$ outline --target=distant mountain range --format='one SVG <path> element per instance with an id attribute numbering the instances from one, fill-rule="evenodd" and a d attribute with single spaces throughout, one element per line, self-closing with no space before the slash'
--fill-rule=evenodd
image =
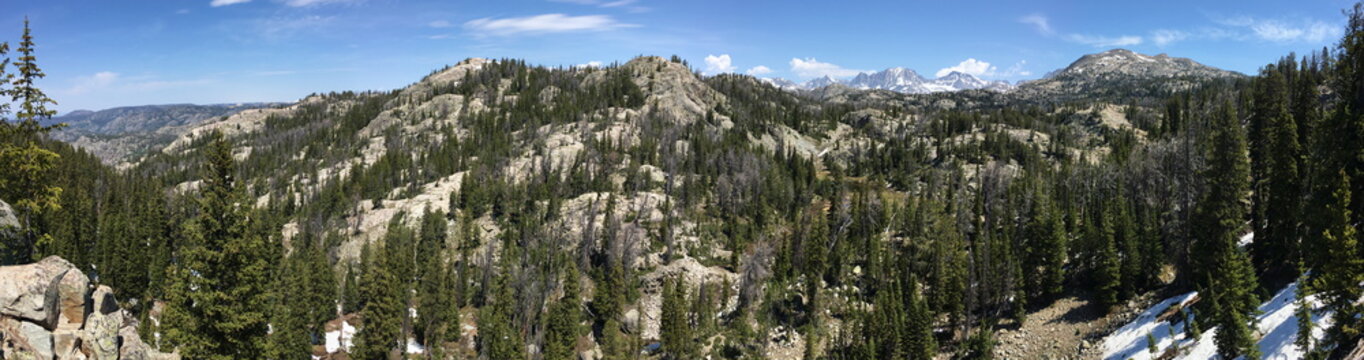
<path id="1" fill-rule="evenodd" d="M 983 80 L 969 74 L 954 71 L 935 79 L 925 78 L 913 70 L 901 67 L 895 67 L 881 71 L 870 73 L 861 73 L 850 79 L 841 79 L 825 76 L 800 83 L 780 78 L 766 78 L 762 80 L 774 86 L 788 90 L 813 90 L 835 85 L 839 85 L 861 90 L 886 90 L 909 94 L 920 94 L 981 89 L 995 90 L 1002 92 L 1012 90 L 1015 86 L 1005 81 L 991 81 Z"/>
<path id="2" fill-rule="evenodd" d="M 237 103 L 233 104 L 210 104 L 206 105 L 186 104 L 151 105 L 120 107 L 96 111 L 78 110 L 44 121 L 44 125 L 66 123 L 66 127 L 53 133 L 53 138 L 73 144 L 94 154 L 109 163 L 125 161 L 150 149 L 164 146 L 177 137 L 185 130 L 208 120 L 233 114 L 248 109 L 286 105 L 282 103 Z"/>
<path id="3" fill-rule="evenodd" d="M 1144 55 L 1124 49 L 1114 49 L 1104 52 L 1085 55 L 1066 67 L 1051 72 L 1042 78 L 1015 83 L 983 80 L 967 73 L 953 72 L 934 79 L 925 78 L 910 68 L 896 67 L 843 79 L 826 76 L 800 83 L 780 78 L 764 78 L 759 80 L 778 88 L 793 91 L 811 91 L 821 98 L 832 99 L 850 96 L 885 96 L 867 90 L 886 90 L 903 94 L 930 94 L 982 89 L 996 92 L 1004 96 L 991 101 L 1010 99 L 1029 101 L 1063 101 L 1079 99 L 1117 97 L 1132 95 L 1141 96 L 1193 87 L 1202 82 L 1245 75 L 1200 64 L 1189 59 L 1158 55 Z M 246 109 L 287 106 L 283 103 L 249 103 L 204 105 L 182 104 L 121 107 L 97 111 L 75 111 L 52 119 L 49 123 L 65 122 L 69 126 L 53 134 L 54 138 L 80 146 L 111 163 L 130 161 L 149 150 L 165 146 L 189 129 L 209 120 L 232 115 Z"/>

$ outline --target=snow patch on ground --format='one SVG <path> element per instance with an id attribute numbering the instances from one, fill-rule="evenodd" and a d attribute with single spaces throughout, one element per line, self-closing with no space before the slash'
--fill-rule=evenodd
<path id="1" fill-rule="evenodd" d="M 1239 238 L 1237 243 L 1239 247 L 1244 248 L 1248 246 L 1253 242 L 1254 238 L 1254 233 L 1252 232 L 1244 235 Z"/>
<path id="2" fill-rule="evenodd" d="M 1174 305 L 1187 305 L 1196 295 L 1196 291 L 1167 299 L 1151 307 L 1131 322 L 1108 336 L 1103 342 L 1103 360 L 1120 360 L 1127 359 L 1142 360 L 1151 359 L 1160 354 L 1152 354 L 1148 351 L 1147 334 L 1155 338 L 1158 350 L 1162 355 L 1173 345 L 1178 347 L 1177 359 L 1200 360 L 1210 360 L 1218 358 L 1215 340 L 1217 328 L 1208 329 L 1197 339 L 1188 339 L 1184 329 L 1185 323 L 1171 324 L 1165 321 L 1156 321 L 1158 316 Z M 1261 338 L 1258 343 L 1263 359 L 1282 360 L 1301 359 L 1304 353 L 1294 342 L 1298 331 L 1296 295 L 1299 285 L 1295 282 L 1285 287 L 1258 308 L 1257 329 Z M 1324 329 L 1331 325 L 1328 313 L 1314 313 L 1312 323 L 1316 324 L 1313 330 L 1313 337 L 1319 342 L 1324 336 Z M 1307 299 L 1315 309 L 1321 305 L 1314 295 Z M 1243 241 L 1252 236 L 1242 236 Z"/>
<path id="3" fill-rule="evenodd" d="M 1258 317 L 1258 330 L 1262 337 L 1258 344 L 1263 359 L 1285 360 L 1303 358 L 1304 354 L 1294 343 L 1298 332 L 1296 293 L 1299 285 L 1295 282 L 1287 286 L 1271 299 L 1261 305 L 1258 309 L 1261 313 Z M 1202 337 L 1188 349 L 1187 354 L 1179 358 L 1192 360 L 1217 359 L 1215 341 L 1215 328 L 1204 333 Z M 1330 326 L 1329 314 L 1313 314 L 1313 321 L 1316 325 L 1313 330 L 1313 338 L 1319 342 L 1324 336 L 1324 329 Z M 1314 295 L 1307 298 L 1314 308 L 1321 306 Z"/>
<path id="4" fill-rule="evenodd" d="M 328 353 L 335 353 L 339 350 L 349 351 L 352 345 L 352 340 L 356 332 L 356 328 L 352 326 L 347 322 L 342 322 L 342 329 L 334 331 L 329 331 L 325 333 L 325 348 Z"/>
<path id="5" fill-rule="evenodd" d="M 1148 334 L 1155 338 L 1158 349 L 1163 352 L 1183 337 L 1184 323 L 1171 324 L 1167 321 L 1161 321 L 1157 318 L 1173 306 L 1185 306 L 1197 297 L 1197 292 L 1191 292 L 1166 299 L 1150 307 L 1133 320 L 1105 338 L 1103 342 L 1103 360 L 1122 360 L 1126 359 L 1141 360 L 1151 359 L 1155 356 L 1148 351 Z M 1176 337 L 1171 337 L 1171 328 Z"/>
<path id="6" fill-rule="evenodd" d="M 423 345 L 419 344 L 415 338 L 408 337 L 406 343 L 406 353 L 411 354 L 423 354 L 425 349 Z"/>

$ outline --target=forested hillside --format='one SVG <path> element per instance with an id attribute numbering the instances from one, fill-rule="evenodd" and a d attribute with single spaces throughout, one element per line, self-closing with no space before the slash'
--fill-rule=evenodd
<path id="1" fill-rule="evenodd" d="M 1005 93 L 988 90 L 918 94 L 837 87 L 792 93 L 745 74 L 701 75 L 680 58 L 644 57 L 600 67 L 550 68 L 515 59 L 466 59 L 394 91 L 318 93 L 292 104 L 248 110 L 189 126 L 165 146 L 117 169 L 52 136 L 50 100 L 32 81 L 43 76 L 28 29 L 0 74 L 0 88 L 13 105 L 0 110 L 0 197 L 17 215 L 4 233 L 3 264 L 22 264 L 59 254 L 122 299 L 151 348 L 193 359 L 407 358 L 464 359 L 870 359 L 1100 357 L 1090 342 L 1111 332 L 1155 298 L 1198 290 L 1186 313 L 1203 329 L 1217 328 L 1216 349 L 1225 358 L 1258 357 L 1257 306 L 1295 280 L 1300 297 L 1322 298 L 1321 306 L 1302 308 L 1332 318 L 1321 341 L 1312 341 L 1310 320 L 1301 345 L 1311 357 L 1342 358 L 1359 345 L 1364 257 L 1356 233 L 1364 215 L 1364 19 L 1364 8 L 1355 6 L 1338 46 L 1303 56 L 1288 54 L 1250 77 L 1181 59 L 1116 50 L 1084 56 L 1068 68 Z M 1088 325 L 1047 340 L 1067 346 L 1045 348 L 996 335 L 1056 326 L 1049 317 L 1064 305 L 1068 322 Z"/>

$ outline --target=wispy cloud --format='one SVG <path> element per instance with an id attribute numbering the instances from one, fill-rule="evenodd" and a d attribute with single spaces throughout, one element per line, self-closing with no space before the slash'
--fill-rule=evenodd
<path id="1" fill-rule="evenodd" d="M 1071 42 L 1097 47 L 1131 46 L 1143 43 L 1143 38 L 1139 36 L 1127 35 L 1113 37 L 1109 36 L 1074 33 L 1067 33 L 1060 36 L 1061 39 Z M 1030 25 L 1035 28 L 1037 32 L 1045 36 L 1050 37 L 1059 33 L 1056 29 L 1052 27 L 1050 20 L 1045 14 L 1037 13 L 1021 16 L 1018 21 L 1024 24 Z"/>
<path id="2" fill-rule="evenodd" d="M 1164 46 L 1178 42 L 1196 40 L 1227 40 L 1247 42 L 1297 43 L 1321 44 L 1340 36 L 1341 30 L 1338 26 L 1310 18 L 1292 19 L 1276 19 L 1245 16 L 1223 17 L 1210 16 L 1213 24 L 1200 26 L 1189 30 L 1159 29 L 1151 32 L 1149 38 L 1156 46 Z"/>
<path id="3" fill-rule="evenodd" d="M 237 4 L 246 3 L 250 2 L 252 0 L 213 0 L 209 3 L 211 7 L 219 7 Z"/>
<path id="4" fill-rule="evenodd" d="M 1010 67 L 1002 73 L 998 75 L 1002 77 L 1019 76 L 1031 76 L 1033 73 L 1030 71 L 1025 69 L 1026 64 L 1026 60 L 1021 60 Z"/>
<path id="5" fill-rule="evenodd" d="M 1100 48 L 1109 47 L 1131 46 L 1138 45 L 1143 43 L 1143 38 L 1139 36 L 1126 35 L 1114 37 L 1079 34 L 1069 34 L 1064 38 L 1068 41 Z"/>
<path id="6" fill-rule="evenodd" d="M 806 78 L 810 78 L 826 76 L 837 77 L 845 77 L 854 76 L 864 71 L 861 70 L 847 69 L 837 65 L 818 61 L 814 58 L 809 58 L 803 59 L 797 58 L 793 58 L 790 62 L 791 71 L 798 76 Z"/>
<path id="7" fill-rule="evenodd" d="M 284 4 L 291 7 L 305 7 L 341 3 L 356 3 L 364 1 L 362 0 L 283 0 Z"/>
<path id="8" fill-rule="evenodd" d="M 254 23 L 254 27 L 257 33 L 263 38 L 270 40 L 276 40 L 289 37 L 299 33 L 314 31 L 329 26 L 335 21 L 336 17 L 313 15 L 309 15 L 298 17 L 276 17 L 260 19 Z"/>
<path id="9" fill-rule="evenodd" d="M 772 72 L 772 69 L 762 65 L 758 65 L 749 69 L 745 71 L 746 74 L 754 76 L 758 76 L 767 74 Z"/>
<path id="10" fill-rule="evenodd" d="M 1150 38 L 1152 42 L 1158 46 L 1165 46 L 1176 42 L 1183 41 L 1191 36 L 1188 32 L 1178 30 L 1160 29 L 1151 32 Z"/>
<path id="11" fill-rule="evenodd" d="M 647 12 L 649 8 L 641 6 L 635 5 L 639 0 L 548 0 L 551 2 L 564 3 L 588 6 L 593 6 L 603 8 L 624 8 L 631 12 Z"/>
<path id="12" fill-rule="evenodd" d="M 493 18 L 482 18 L 466 22 L 463 28 L 481 35 L 511 36 L 516 35 L 592 31 L 603 31 L 622 28 L 637 27 L 639 25 L 621 23 L 608 15 L 595 15 L 573 16 L 555 13 L 530 16 L 497 19 Z"/>
<path id="13" fill-rule="evenodd" d="M 429 27 L 434 28 L 447 28 L 452 26 L 453 25 L 449 22 L 445 20 L 435 20 L 437 21 L 432 21 L 427 24 Z"/>
<path id="14" fill-rule="evenodd" d="M 68 94 L 77 95 L 87 93 L 91 91 L 108 87 L 113 84 L 118 80 L 120 75 L 118 73 L 107 71 L 102 71 L 89 76 L 85 76 L 77 78 L 74 85 L 66 91 Z"/>
<path id="15" fill-rule="evenodd" d="M 1032 14 L 1021 17 L 1018 21 L 1021 23 L 1028 24 L 1034 26 L 1039 33 L 1046 35 L 1050 35 L 1054 34 L 1054 31 L 1050 25 L 1049 19 L 1045 15 L 1039 14 Z"/>
<path id="16" fill-rule="evenodd" d="M 709 55 L 704 58 L 704 61 L 706 65 L 706 73 L 711 74 L 727 73 L 735 71 L 736 67 L 732 65 L 732 60 L 729 54 L 723 54 L 721 55 Z"/>
<path id="17" fill-rule="evenodd" d="M 1304 42 L 1319 43 L 1338 36 L 1339 32 L 1338 28 L 1319 21 L 1306 22 L 1294 25 L 1287 22 L 1274 20 L 1255 20 L 1248 26 L 1257 38 L 1273 42 Z"/>
<path id="18" fill-rule="evenodd" d="M 207 84 L 213 81 L 209 79 L 174 80 L 159 79 L 153 76 L 138 76 L 126 77 L 116 72 L 108 71 L 102 71 L 86 76 L 75 77 L 70 88 L 65 89 L 64 94 L 73 96 L 91 94 L 100 95 L 131 91 L 142 91 L 159 90 L 187 86 Z"/>

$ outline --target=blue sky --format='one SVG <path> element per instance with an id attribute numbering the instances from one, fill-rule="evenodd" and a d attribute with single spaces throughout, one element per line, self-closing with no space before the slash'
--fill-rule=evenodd
<path id="1" fill-rule="evenodd" d="M 399 88 L 434 70 L 468 57 L 521 58 L 538 65 L 564 66 L 625 61 L 637 55 L 680 55 L 704 73 L 734 72 L 801 80 L 826 75 L 838 77 L 898 66 L 910 68 L 929 78 L 946 70 L 962 70 L 987 79 L 1018 80 L 1037 78 L 1086 54 L 1121 47 L 1149 54 L 1165 53 L 1248 74 L 1291 51 L 1302 53 L 1335 44 L 1345 20 L 1341 11 L 1354 3 L 1343 0 L 1279 1 L 1218 0 L 1214 1 L 798 1 L 522 0 L 478 1 L 338 0 L 0 0 L 0 41 L 17 42 L 25 15 L 32 21 L 39 63 L 49 76 L 39 83 L 64 111 L 144 104 L 292 101 L 314 92 Z"/>

